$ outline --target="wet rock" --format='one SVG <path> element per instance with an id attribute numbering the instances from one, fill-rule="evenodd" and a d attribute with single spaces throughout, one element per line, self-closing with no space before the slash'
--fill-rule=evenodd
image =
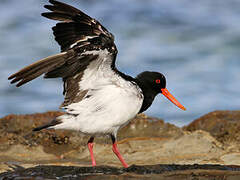
<path id="1" fill-rule="evenodd" d="M 78 167 L 70 166 L 66 167 L 60 166 L 38 166 L 31 168 L 26 169 L 20 166 L 12 166 L 12 171 L 0 174 L 1 179 L 91 179 L 131 179 L 135 180 L 140 179 L 155 179 L 162 180 L 189 179 L 201 180 L 210 179 L 219 179 L 232 180 L 240 178 L 240 167 L 238 166 L 232 167 L 234 166 L 208 165 L 209 164 L 202 165 L 162 165 L 140 166 L 133 165 L 126 169 L 107 166 L 89 167 Z"/>

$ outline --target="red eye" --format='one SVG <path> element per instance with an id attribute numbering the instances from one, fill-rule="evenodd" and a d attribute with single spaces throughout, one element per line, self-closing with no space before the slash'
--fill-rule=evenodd
<path id="1" fill-rule="evenodd" d="M 156 82 L 158 84 L 160 84 L 161 80 L 160 82 L 160 79 L 156 79 L 155 83 Z"/>

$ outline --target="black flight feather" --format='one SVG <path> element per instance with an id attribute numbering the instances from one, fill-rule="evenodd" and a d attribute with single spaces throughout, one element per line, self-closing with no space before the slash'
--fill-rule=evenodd
<path id="1" fill-rule="evenodd" d="M 32 131 L 40 131 L 40 130 L 49 128 L 58 124 L 63 123 L 60 121 L 55 119 L 53 120 L 48 124 L 43 125 L 33 129 Z"/>

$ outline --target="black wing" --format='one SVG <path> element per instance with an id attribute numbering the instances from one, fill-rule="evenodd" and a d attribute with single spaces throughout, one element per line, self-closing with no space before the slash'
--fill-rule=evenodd
<path id="1" fill-rule="evenodd" d="M 52 11 L 53 12 L 46 12 L 41 15 L 50 19 L 61 21 L 61 22 L 56 24 L 53 28 L 53 34 L 55 35 L 55 39 L 61 47 L 61 51 L 65 51 L 76 46 L 84 46 L 90 44 L 94 44 L 102 48 L 111 48 L 111 45 L 115 47 L 114 42 L 114 36 L 110 33 L 109 33 L 105 27 L 101 25 L 98 21 L 92 18 L 81 11 L 73 7 L 63 3 L 54 0 L 50 0 L 51 5 L 45 5 L 44 7 Z"/>
<path id="2" fill-rule="evenodd" d="M 106 30 L 99 22 L 75 8 L 66 4 L 53 0 L 48 1 L 53 5 L 45 5 L 45 9 L 46 8 L 52 11 L 41 14 L 50 19 L 61 21 L 61 22 L 56 24 L 53 28 L 54 33 L 56 40 L 59 44 L 63 52 L 59 54 L 45 58 L 34 63 L 24 68 L 18 72 L 10 76 L 8 79 L 13 79 L 10 83 L 14 83 L 18 82 L 17 86 L 20 86 L 34 79 L 43 74 L 45 74 L 44 78 L 54 78 L 61 77 L 65 80 L 66 78 L 71 77 L 78 73 L 80 73 L 85 70 L 90 62 L 98 59 L 98 54 L 94 54 L 88 53 L 87 55 L 83 55 L 84 52 L 89 51 L 99 51 L 105 49 L 112 55 L 112 63 L 111 67 L 115 69 L 115 61 L 117 53 L 116 47 L 114 43 L 114 39 L 113 35 Z"/>

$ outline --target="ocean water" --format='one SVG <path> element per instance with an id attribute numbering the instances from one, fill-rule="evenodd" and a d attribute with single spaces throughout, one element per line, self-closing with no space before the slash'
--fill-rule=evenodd
<path id="1" fill-rule="evenodd" d="M 182 126 L 207 113 L 216 110 L 240 110 L 240 0 L 203 0 L 199 1 L 185 0 L 123 0 L 119 1 L 115 0 L 61 0 L 77 7 L 98 20 L 111 32 L 115 35 L 115 42 L 118 48 L 117 66 L 119 70 L 134 76 L 143 71 L 149 70 L 162 72 L 167 77 L 167 89 L 187 108 L 187 112 L 180 110 L 161 95 L 157 96 L 152 106 L 146 111 L 147 115 L 158 117 L 177 125 Z M 63 100 L 61 79 L 45 79 L 41 77 L 19 88 L 9 84 L 7 77 L 21 68 L 37 60 L 59 52 L 59 47 L 54 40 L 51 29 L 55 22 L 40 16 L 45 10 L 42 5 L 48 4 L 47 0 L 0 0 L 0 74 L 0 117 L 13 113 L 22 114 L 57 110 Z"/>

